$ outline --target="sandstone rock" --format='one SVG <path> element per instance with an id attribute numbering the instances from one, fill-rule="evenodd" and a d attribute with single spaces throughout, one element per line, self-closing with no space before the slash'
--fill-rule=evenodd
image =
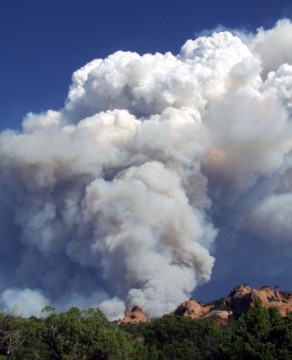
<path id="1" fill-rule="evenodd" d="M 225 300 L 226 305 L 230 307 L 233 312 L 234 316 L 236 317 L 247 311 L 250 307 L 255 306 L 256 299 L 258 298 L 261 300 L 263 307 L 269 307 L 273 306 L 278 308 L 281 314 L 281 315 L 285 316 L 288 312 L 292 311 L 292 294 L 288 293 L 281 293 L 277 286 L 274 292 L 268 285 L 263 286 L 260 290 L 252 289 L 246 285 L 241 285 L 234 288 L 233 290 Z"/>
<path id="2" fill-rule="evenodd" d="M 252 298 L 251 295 L 252 289 L 248 286 L 244 284 L 236 287 L 233 290 L 225 299 L 225 302 L 226 306 L 230 308 L 233 313 L 234 316 L 236 317 L 245 312 L 247 312 L 250 307 L 252 302 Z"/>
<path id="3" fill-rule="evenodd" d="M 232 313 L 231 311 L 223 310 L 212 310 L 203 316 L 203 318 L 212 318 L 226 320 L 232 315 Z"/>
<path id="4" fill-rule="evenodd" d="M 219 299 L 210 305 L 204 305 L 193 299 L 190 299 L 180 304 L 170 315 L 189 317 L 196 319 L 201 318 L 212 318 L 220 325 L 225 324 L 230 317 L 237 317 L 248 310 L 255 305 L 257 297 L 260 299 L 264 307 L 269 307 L 273 306 L 278 308 L 282 316 L 286 315 L 290 312 L 292 312 L 292 292 L 281 292 L 276 285 L 275 291 L 265 284 L 260 290 L 254 289 L 245 284 L 235 287 L 227 297 Z M 124 319 L 117 322 L 120 324 L 134 323 L 149 322 L 150 320 L 139 306 L 135 306 L 130 310 L 126 310 Z"/>
<path id="5" fill-rule="evenodd" d="M 196 301 L 192 299 L 190 299 L 180 304 L 172 313 L 173 315 L 182 316 L 187 316 L 193 318 L 199 318 L 203 317 L 206 313 L 210 312 L 210 311 L 213 306 L 213 305 L 208 306 L 204 306 L 200 304 Z"/>
<path id="6" fill-rule="evenodd" d="M 138 306 L 133 306 L 132 309 L 129 310 L 129 309 L 126 310 L 124 319 L 123 319 L 117 322 L 119 323 L 117 324 L 137 323 L 148 322 L 151 320 L 144 314 L 143 309 Z"/>

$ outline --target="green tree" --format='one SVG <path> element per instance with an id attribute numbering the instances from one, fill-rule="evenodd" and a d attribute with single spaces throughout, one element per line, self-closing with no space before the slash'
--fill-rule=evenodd
<path id="1" fill-rule="evenodd" d="M 26 321 L 15 313 L 14 311 L 7 313 L 0 313 L 0 354 L 5 356 L 7 360 L 11 359 L 15 354 L 21 347 L 25 341 L 28 335 L 27 330 Z"/>
<path id="2" fill-rule="evenodd" d="M 94 309 L 80 310 L 77 308 L 70 308 L 67 312 L 57 313 L 52 309 L 49 309 L 49 314 L 44 320 L 44 325 L 43 340 L 51 351 L 51 359 L 62 360 L 81 360 L 106 360 L 110 359 L 119 360 L 134 359 L 134 355 L 135 349 L 129 335 L 124 332 L 118 330 L 117 326 L 109 322 L 104 315 L 99 309 Z"/>
<path id="3" fill-rule="evenodd" d="M 274 344 L 276 348 L 276 358 L 279 359 L 292 360 L 292 314 L 291 312 L 285 317 L 280 316 L 278 309 L 270 309 L 271 323 L 270 339 Z"/>
<path id="4" fill-rule="evenodd" d="M 148 324 L 138 325 L 139 333 L 143 339 L 145 347 L 156 348 L 159 359 L 199 359 L 220 359 L 222 354 L 222 349 L 223 335 L 220 329 L 212 320 L 206 319 L 195 320 L 191 318 L 167 315 Z M 129 327 L 127 331 L 133 331 Z"/>
<path id="5" fill-rule="evenodd" d="M 271 333 L 272 325 L 269 310 L 263 307 L 260 299 L 256 299 L 254 307 L 250 308 L 248 312 L 240 316 L 236 330 L 232 339 L 232 344 L 230 344 L 229 353 L 229 359 L 264 360 L 272 360 L 276 359 L 276 349 L 275 345 L 271 340 Z"/>

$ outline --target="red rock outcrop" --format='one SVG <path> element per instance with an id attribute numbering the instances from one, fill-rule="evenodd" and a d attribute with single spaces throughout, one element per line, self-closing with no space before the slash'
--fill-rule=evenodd
<path id="1" fill-rule="evenodd" d="M 227 324 L 228 320 L 232 315 L 232 311 L 222 310 L 211 310 L 211 311 L 204 315 L 203 318 L 210 318 L 214 320 L 218 325 L 222 325 Z"/>
<path id="2" fill-rule="evenodd" d="M 117 322 L 119 323 L 117 324 L 137 323 L 148 322 L 151 320 L 144 314 L 143 309 L 138 306 L 133 306 L 132 309 L 129 310 L 129 309 L 126 310 L 124 319 L 123 319 Z"/>
<path id="3" fill-rule="evenodd" d="M 213 310 L 202 316 L 205 318 L 210 318 L 226 320 L 232 315 L 232 313 L 231 311 L 223 310 Z"/>
<path id="4" fill-rule="evenodd" d="M 257 297 L 260 299 L 264 307 L 269 307 L 273 306 L 278 308 L 282 317 L 289 313 L 287 312 L 292 312 L 292 293 L 278 291 L 280 290 L 277 286 L 274 292 L 269 286 L 264 286 L 259 290 L 253 289 L 245 284 L 236 286 L 233 290 L 227 297 L 223 298 L 211 305 L 205 306 L 192 299 L 191 299 L 180 304 L 171 314 L 179 316 L 188 316 L 194 318 L 213 318 L 220 323 L 224 323 L 229 318 L 233 316 L 237 317 L 246 312 L 255 305 Z"/>
<path id="5" fill-rule="evenodd" d="M 253 289 L 247 285 L 243 284 L 235 287 L 229 295 L 216 301 L 212 304 L 208 305 L 204 305 L 193 299 L 190 299 L 180 304 L 170 315 L 189 317 L 196 319 L 201 318 L 212 318 L 219 324 L 225 324 L 229 318 L 233 316 L 237 317 L 246 312 L 256 304 L 256 299 L 258 298 L 262 301 L 262 306 L 267 307 L 273 306 L 278 308 L 282 316 L 286 315 L 290 312 L 292 312 L 292 293 L 288 292 L 281 292 L 276 285 L 275 291 L 268 286 L 264 286 L 259 290 Z M 135 306 L 130 310 L 126 310 L 125 316 L 123 320 L 118 321 L 119 324 L 149 322 L 150 320 L 139 306 Z"/>
<path id="6" fill-rule="evenodd" d="M 256 299 L 258 298 L 262 301 L 262 306 L 267 307 L 273 306 L 278 308 L 281 314 L 281 315 L 285 316 L 287 313 L 292 311 L 292 294 L 288 293 L 281 293 L 277 286 L 274 292 L 269 286 L 263 286 L 260 290 L 252 289 L 246 285 L 241 285 L 234 288 L 232 292 L 225 299 L 225 303 L 233 312 L 234 316 L 238 316 L 243 313 L 247 311 L 251 307 L 255 306 Z"/>
<path id="7" fill-rule="evenodd" d="M 204 306 L 200 304 L 196 301 L 192 299 L 190 299 L 180 304 L 171 314 L 181 316 L 187 316 L 193 318 L 200 318 L 204 316 L 206 314 L 212 309 L 213 305 L 208 306 Z"/>

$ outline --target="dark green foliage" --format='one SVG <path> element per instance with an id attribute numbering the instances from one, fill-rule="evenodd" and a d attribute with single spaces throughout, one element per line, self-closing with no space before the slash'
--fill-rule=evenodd
<path id="1" fill-rule="evenodd" d="M 237 327 L 232 337 L 232 343 L 226 353 L 229 357 L 229 359 L 256 360 L 265 360 L 292 359 L 292 320 L 291 316 L 285 317 L 281 317 L 277 308 L 270 308 L 268 309 L 261 306 L 261 301 L 258 299 L 254 307 L 250 309 L 247 313 L 242 315 L 238 320 Z"/>
<path id="2" fill-rule="evenodd" d="M 127 334 L 118 330 L 117 327 L 108 321 L 99 309 L 89 309 L 81 311 L 77 308 L 72 308 L 67 312 L 58 314 L 53 311 L 44 319 L 43 324 L 44 325 L 42 337 L 43 341 L 51 351 L 51 358 L 56 360 L 75 359 L 101 360 L 112 359 L 123 360 L 130 359 L 134 352 L 134 347 Z"/>
<path id="3" fill-rule="evenodd" d="M 194 320 L 189 318 L 167 315 L 146 324 L 137 325 L 138 330 L 138 334 L 143 336 L 144 342 L 144 346 L 158 349 L 158 359 L 220 359 L 222 351 L 223 333 L 221 329 L 211 320 Z M 131 328 L 127 329 L 133 333 Z"/>
<path id="4" fill-rule="evenodd" d="M 134 344 L 129 334 L 118 330 L 117 326 L 109 322 L 100 310 L 96 309 L 89 309 L 81 311 L 77 308 L 71 308 L 68 312 L 56 313 L 52 307 L 45 308 L 46 317 L 39 319 L 36 318 L 24 319 L 13 314 L 1 314 L 0 323 L 0 332 L 1 336 L 0 345 L 0 354 L 6 356 L 6 359 L 29 360 L 37 359 L 66 360 L 105 360 L 110 359 L 123 360 L 134 359 L 135 349 Z"/>
<path id="5" fill-rule="evenodd" d="M 109 322 L 99 309 L 93 309 L 81 310 L 75 307 L 66 312 L 58 313 L 51 307 L 45 307 L 44 316 L 40 318 L 32 317 L 28 319 L 21 317 L 14 313 L 0 313 L 0 360 L 132 360 L 203 360 L 208 359 L 217 360 L 292 360 L 292 314 L 282 318 L 277 308 L 263 308 L 259 299 L 254 307 L 237 319 L 231 319 L 223 326 L 218 326 L 214 321 L 207 319 L 194 320 L 189 318 L 168 315 L 148 323 L 140 324 L 117 325 Z"/>
<path id="6" fill-rule="evenodd" d="M 154 347 L 158 352 L 158 359 L 204 359 L 265 360 L 276 360 L 281 359 L 292 360 L 292 314 L 283 318 L 279 313 L 278 309 L 272 307 L 268 309 L 262 307 L 259 299 L 253 308 L 239 318 L 238 320 L 230 319 L 226 325 L 219 327 L 211 320 L 204 319 L 194 320 L 188 318 L 169 316 L 165 316 L 148 324 L 132 325 L 128 325 L 124 328 L 135 336 L 138 337 L 142 335 L 145 347 Z"/>

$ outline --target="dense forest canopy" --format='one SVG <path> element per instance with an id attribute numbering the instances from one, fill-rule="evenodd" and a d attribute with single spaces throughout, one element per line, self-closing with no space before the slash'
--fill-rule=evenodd
<path id="1" fill-rule="evenodd" d="M 24 318 L 15 313 L 0 313 L 0 360 L 35 360 L 39 359 L 64 360 L 162 360 L 174 359 L 179 360 L 208 359 L 285 360 L 292 359 L 292 312 L 283 318 L 276 307 L 264 308 L 259 299 L 254 306 L 238 318 L 231 318 L 223 324 L 219 325 L 212 319 L 192 319 L 188 317 L 166 315 L 146 323 L 121 325 L 108 321 L 100 309 L 92 308 L 84 310 L 74 307 L 65 312 L 57 313 L 53 307 L 48 306 L 44 308 L 42 317 L 36 317 Z"/>

